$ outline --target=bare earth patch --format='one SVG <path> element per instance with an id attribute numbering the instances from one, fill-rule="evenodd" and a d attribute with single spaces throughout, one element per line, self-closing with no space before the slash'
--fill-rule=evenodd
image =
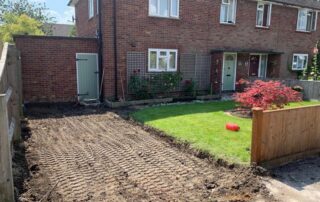
<path id="1" fill-rule="evenodd" d="M 15 170 L 18 171 L 15 176 L 15 185 L 20 193 L 18 197 L 18 201 L 153 201 L 250 201 L 254 200 L 273 201 L 260 177 L 254 174 L 253 170 L 249 168 L 219 166 L 206 159 L 201 159 L 174 146 L 163 139 L 124 119 L 114 112 L 109 112 L 104 109 L 89 109 L 68 106 L 68 107 L 34 108 L 29 109 L 27 126 L 30 130 L 24 129 L 26 140 L 24 145 L 20 145 L 15 161 Z"/>

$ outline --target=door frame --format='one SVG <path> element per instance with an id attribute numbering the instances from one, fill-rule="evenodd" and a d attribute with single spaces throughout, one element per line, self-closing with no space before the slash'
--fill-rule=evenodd
<path id="1" fill-rule="evenodd" d="M 80 95 L 79 97 L 80 92 L 79 85 L 80 87 L 79 80 L 79 70 L 78 63 L 77 59 L 79 55 L 92 55 L 96 56 L 97 72 L 99 72 L 99 66 L 98 61 L 99 63 L 98 57 L 98 53 L 76 53 L 76 68 L 77 84 L 77 97 L 79 102 L 80 100 Z M 95 74 L 97 75 L 97 97 L 98 95 L 97 99 L 99 99 L 100 94 L 99 87 L 99 74 Z"/>
<path id="2" fill-rule="evenodd" d="M 250 72 L 251 62 L 250 58 L 251 56 L 255 56 L 259 55 L 259 61 L 258 74 L 257 78 L 264 78 L 262 77 L 260 77 L 261 69 L 261 61 L 262 61 L 261 59 L 263 55 L 266 55 L 267 57 L 266 62 L 267 68 L 266 66 L 266 71 L 264 76 L 265 79 L 267 75 L 268 64 L 269 56 L 269 54 L 259 53 L 250 53 L 249 60 L 249 70 L 248 74 L 250 78 Z"/>
<path id="3" fill-rule="evenodd" d="M 234 92 L 236 88 L 236 84 L 237 70 L 237 54 L 239 53 L 235 52 L 224 52 L 223 55 L 223 59 L 222 74 L 222 84 L 221 88 L 223 92 L 224 90 L 224 73 L 225 63 L 225 59 L 226 55 L 235 55 L 235 60 L 234 75 L 234 81 L 233 90 Z"/>

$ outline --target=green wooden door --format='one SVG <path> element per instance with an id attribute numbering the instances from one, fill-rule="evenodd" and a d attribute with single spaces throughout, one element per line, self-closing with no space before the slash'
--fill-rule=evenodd
<path id="1" fill-rule="evenodd" d="M 235 90 L 235 81 L 236 63 L 236 54 L 225 54 L 224 58 L 223 73 L 223 91 L 231 91 Z"/>
<path id="2" fill-rule="evenodd" d="M 76 53 L 77 67 L 77 76 L 78 96 L 78 100 L 81 101 L 97 100 L 99 96 L 98 83 L 98 62 L 97 54 L 78 53 L 77 55 Z"/>

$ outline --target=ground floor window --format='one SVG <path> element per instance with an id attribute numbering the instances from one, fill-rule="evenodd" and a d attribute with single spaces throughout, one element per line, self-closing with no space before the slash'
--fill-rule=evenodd
<path id="1" fill-rule="evenodd" d="M 266 54 L 251 54 L 250 57 L 250 63 L 249 76 L 253 77 L 266 78 L 267 73 L 268 59 L 268 55 Z"/>
<path id="2" fill-rule="evenodd" d="M 292 70 L 305 70 L 303 69 L 307 68 L 308 60 L 308 54 L 294 54 L 293 57 Z"/>
<path id="3" fill-rule="evenodd" d="M 148 67 L 148 71 L 151 72 L 160 72 L 171 71 L 169 72 L 177 71 L 177 58 L 178 50 L 174 49 L 149 49 L 148 54 L 148 62 L 149 60 Z"/>

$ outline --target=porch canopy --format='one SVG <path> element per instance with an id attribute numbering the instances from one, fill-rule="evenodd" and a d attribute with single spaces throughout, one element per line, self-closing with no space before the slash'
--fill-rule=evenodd
<path id="1" fill-rule="evenodd" d="M 211 54 L 218 53 L 228 52 L 233 53 L 257 53 L 264 54 L 277 55 L 284 54 L 284 52 L 282 52 L 271 50 L 252 49 L 245 49 L 229 48 L 222 48 L 220 49 L 213 49 L 211 50 Z"/>

